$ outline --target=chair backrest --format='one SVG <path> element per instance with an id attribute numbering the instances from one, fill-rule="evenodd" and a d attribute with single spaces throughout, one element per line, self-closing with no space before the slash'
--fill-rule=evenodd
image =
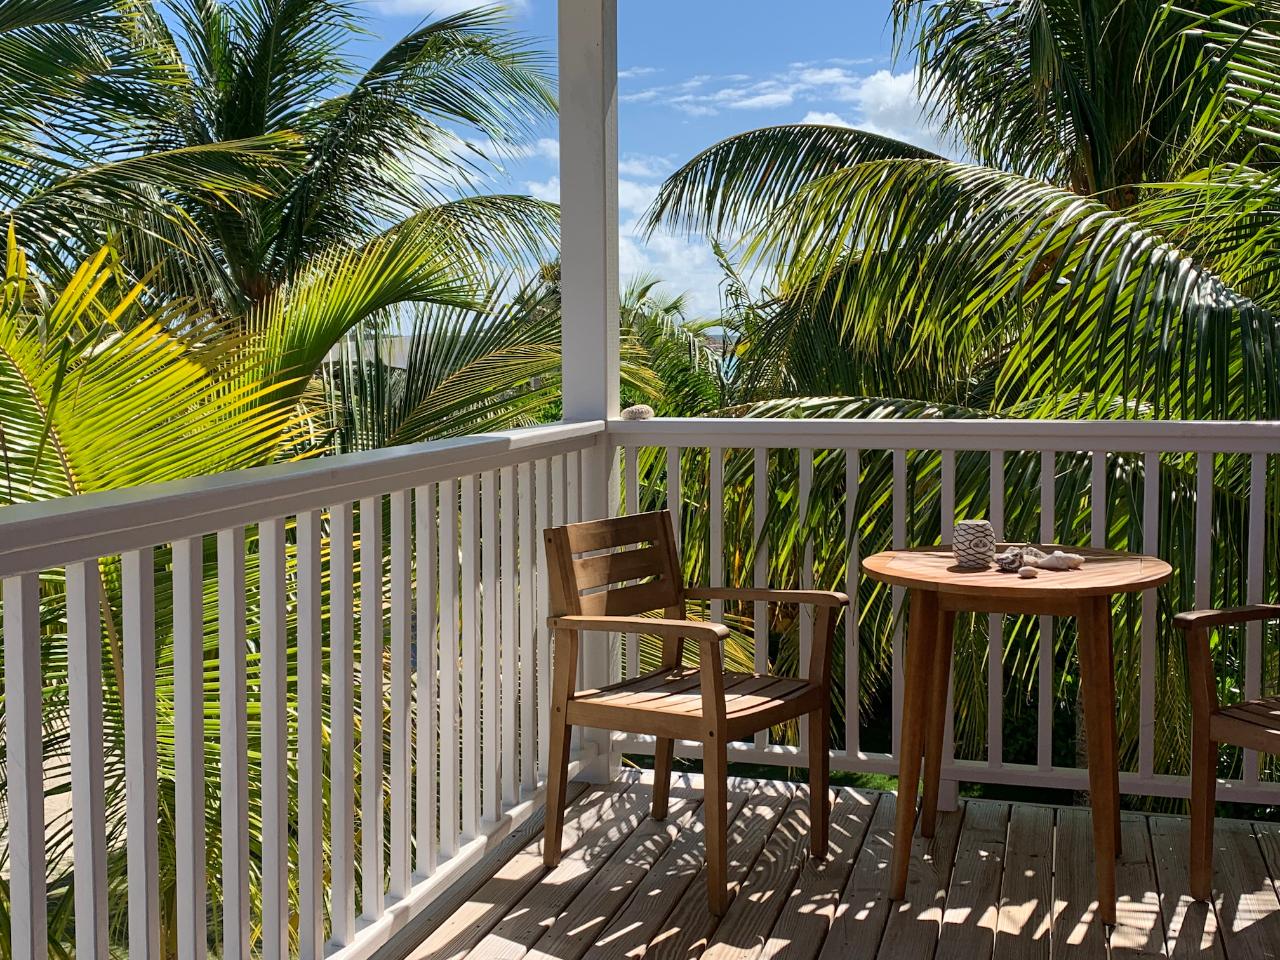
<path id="1" fill-rule="evenodd" d="M 684 590 L 670 512 L 660 511 L 548 528 L 544 533 L 548 566 L 550 615 L 611 615 L 630 616 L 662 609 L 667 617 L 683 617 Z"/>

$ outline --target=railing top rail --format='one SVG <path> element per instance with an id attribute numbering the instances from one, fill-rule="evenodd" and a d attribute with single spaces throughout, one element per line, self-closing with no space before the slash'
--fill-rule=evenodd
<path id="1" fill-rule="evenodd" d="M 821 449 L 857 448 L 876 449 L 1084 451 L 1208 453 L 1280 453 L 1280 421 L 1120 421 L 976 419 L 819 419 L 763 418 L 656 418 L 644 421 L 609 421 L 609 440 L 620 445 L 758 447 Z"/>
<path id="2" fill-rule="evenodd" d="M 220 474 L 0 508 L 0 578 L 213 532 L 233 526 L 253 523 L 437 481 L 452 479 L 536 458 L 592 447 L 606 429 L 603 421 L 548 425 L 227 472 Z"/>

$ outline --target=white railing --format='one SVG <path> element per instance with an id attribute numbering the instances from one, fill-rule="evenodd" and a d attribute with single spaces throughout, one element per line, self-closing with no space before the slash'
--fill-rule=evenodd
<path id="1" fill-rule="evenodd" d="M 180 957 L 365 956 L 479 858 L 490 843 L 535 811 L 545 769 L 548 650 L 540 529 L 576 518 L 582 453 L 603 440 L 603 422 L 553 426 L 346 456 L 23 506 L 0 511 L 0 577 L 3 581 L 4 683 L 12 956 L 46 956 L 48 879 L 74 865 L 74 950 L 79 957 L 107 957 L 108 937 L 126 924 L 130 956 L 161 957 L 160 829 L 172 826 L 174 915 L 167 917 Z M 70 850 L 64 850 L 66 804 L 45 817 L 55 744 L 70 743 Z M 123 729 L 123 758 L 104 748 L 104 723 Z M 172 821 L 161 820 L 160 785 L 172 790 Z M 297 918 L 296 944 L 290 942 L 291 911 Z M 124 829 L 125 863 L 116 855 Z"/>
<path id="2" fill-rule="evenodd" d="M 1116 633 L 1117 668 L 1138 675 L 1138 709 L 1121 703 L 1121 726 L 1137 733 L 1120 789 L 1131 794 L 1185 796 L 1186 772 L 1168 773 L 1156 753 L 1157 711 L 1178 710 L 1184 719 L 1181 637 L 1169 628 L 1168 617 L 1182 607 L 1274 600 L 1277 543 L 1274 454 L 1280 453 L 1280 423 L 933 420 L 658 419 L 610 423 L 610 443 L 620 447 L 624 511 L 665 506 L 678 513 L 686 538 L 695 531 L 706 559 L 694 566 L 713 585 L 725 585 L 726 562 L 736 557 L 735 585 L 768 585 L 771 535 L 784 534 L 794 580 L 807 587 L 815 582 L 815 552 L 822 562 L 817 586 L 844 589 L 854 601 L 844 625 L 844 670 L 837 690 L 875 694 L 875 680 L 860 676 L 865 665 L 887 659 L 893 722 L 874 749 L 865 743 L 890 703 L 882 700 L 879 716 L 863 716 L 848 696 L 843 740 L 831 757 L 836 770 L 896 774 L 902 685 L 902 590 L 883 588 L 860 575 L 860 559 L 875 549 L 947 542 L 956 515 L 986 516 L 1010 539 L 1108 546 L 1158 554 L 1175 566 L 1174 583 L 1137 599 Z M 968 738 L 981 743 L 976 755 L 955 759 L 955 710 L 950 711 L 944 779 L 1087 790 L 1087 771 L 1054 758 L 1073 746 L 1054 739 L 1054 707 L 1070 656 L 1071 629 L 1046 616 L 1023 628 L 1034 658 L 1034 745 L 1013 758 L 1006 748 L 1007 637 L 1019 619 L 994 616 L 974 633 L 986 648 L 970 652 L 985 674 L 986 716 Z M 1280 800 L 1280 782 L 1259 775 L 1258 757 L 1247 751 L 1220 795 L 1237 801 L 1274 803 Z M 731 760 L 792 766 L 808 765 L 803 749 L 762 736 L 731 749 Z M 1243 686 L 1227 696 L 1258 697 L 1264 686 L 1263 627 L 1254 623 L 1244 638 Z M 781 645 L 764 627 L 750 637 L 756 669 L 767 667 Z M 802 619 L 794 626 L 801 664 L 812 639 L 811 624 Z M 631 674 L 641 665 L 636 640 L 627 638 L 622 669 Z M 652 751 L 648 739 L 626 735 L 617 746 L 632 753 Z M 768 624 L 763 603 L 743 612 L 756 624 Z M 892 648 L 880 659 L 872 645 L 889 632 Z M 794 523 L 812 511 L 824 511 L 817 526 Z M 1158 542 L 1162 523 L 1178 535 L 1173 543 Z M 683 744 L 684 755 L 697 756 L 697 744 Z"/>
<path id="3" fill-rule="evenodd" d="M 1105 423 L 739 419 L 564 424 L 268 468 L 0 510 L 0 577 L 3 581 L 4 699 L 12 956 L 45 957 L 47 880 L 74 865 L 74 951 L 98 958 L 127 938 L 130 956 L 159 957 L 162 919 L 183 957 L 367 956 L 474 864 L 493 842 L 537 810 L 544 770 L 549 651 L 540 530 L 580 517 L 586 467 L 616 452 L 622 510 L 668 505 L 679 514 L 690 567 L 709 582 L 764 583 L 777 570 L 801 585 L 842 586 L 856 601 L 843 626 L 844 667 L 837 692 L 858 691 L 832 756 L 835 769 L 894 773 L 902 636 L 901 597 L 860 577 L 858 560 L 872 549 L 944 540 L 956 515 L 987 513 L 1010 537 L 1083 541 L 1159 553 L 1177 567 L 1174 585 L 1118 608 L 1117 656 L 1138 678 L 1138 703 L 1121 721 L 1134 746 L 1120 784 L 1129 793 L 1181 795 L 1185 782 L 1156 749 L 1157 720 L 1179 704 L 1181 649 L 1166 627 L 1175 604 L 1273 600 L 1277 551 L 1276 424 Z M 994 618 L 956 650 L 976 665 L 965 682 L 985 685 L 986 713 L 947 727 L 960 758 L 945 763 L 948 779 L 1084 789 L 1085 772 L 1064 759 L 1053 710 L 1070 669 L 1070 632 L 1048 619 Z M 788 669 L 786 637 L 766 638 L 767 611 L 715 604 L 712 615 L 741 613 L 754 667 Z M 732 749 L 734 759 L 800 767 L 808 758 L 775 731 Z M 1280 786 L 1246 754 L 1223 798 L 1276 803 Z M 1033 742 L 1007 740 L 1010 678 L 1032 679 Z M 1245 634 L 1242 695 L 1264 689 L 1263 628 Z M 628 636 L 612 669 L 636 673 L 648 646 Z M 813 639 L 809 622 L 793 625 L 800 663 Z M 645 752 L 644 738 L 621 737 L 616 751 Z M 597 740 L 583 738 L 578 764 L 591 763 Z M 161 830 L 174 865 L 161 875 Z M 1004 650 L 1029 650 L 1027 663 L 1011 663 Z M 70 806 L 56 799 L 69 769 Z"/>

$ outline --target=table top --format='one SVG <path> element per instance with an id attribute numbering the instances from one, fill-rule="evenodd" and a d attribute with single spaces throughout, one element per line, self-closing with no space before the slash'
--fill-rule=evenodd
<path id="1" fill-rule="evenodd" d="M 1059 549 L 1085 557 L 1084 566 L 1068 571 L 1038 570 L 1038 577 L 1023 579 L 1016 572 L 1006 573 L 993 566 L 987 569 L 976 570 L 957 567 L 950 547 L 931 547 L 881 552 L 865 559 L 862 568 L 869 577 L 895 585 L 941 593 L 1030 599 L 1099 596 L 1138 591 L 1159 586 L 1172 576 L 1172 567 L 1164 561 L 1150 556 L 1098 549 L 1058 545 L 1035 545 L 1048 554 Z M 1010 545 L 999 544 L 997 554 Z"/>

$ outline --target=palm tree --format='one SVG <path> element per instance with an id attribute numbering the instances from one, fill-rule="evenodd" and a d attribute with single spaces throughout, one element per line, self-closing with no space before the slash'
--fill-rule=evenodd
<path id="1" fill-rule="evenodd" d="M 214 244 L 222 268 L 213 291 L 229 313 L 241 315 L 295 277 L 312 259 L 336 247 L 349 248 L 419 220 L 430 220 L 470 250 L 523 255 L 543 249 L 555 226 L 554 207 L 525 197 L 467 195 L 506 153 L 517 149 L 536 126 L 554 115 L 555 104 L 545 56 L 508 30 L 500 8 L 481 8 L 422 23 L 361 71 L 346 44 L 362 27 L 362 10 L 351 0 L 272 0 L 261 2 L 169 0 L 147 19 L 147 35 L 177 78 L 147 120 L 157 146 L 173 148 L 286 134 L 300 139 L 300 161 L 283 173 L 270 197 L 248 199 L 232 209 L 224 205 L 188 204 L 188 210 Z"/>
<path id="2" fill-rule="evenodd" d="M 555 111 L 545 57 L 507 29 L 500 9 L 482 8 L 423 23 L 361 71 L 344 45 L 362 26 L 355 0 L 186 1 L 182 0 L 15 0 L 0 17 L 1 65 L 0 189 L 19 240 L 43 275 L 61 277 L 110 238 L 117 266 L 163 303 L 186 298 L 207 318 L 206 336 L 230 335 L 241 348 L 274 364 L 275 336 L 313 338 L 305 350 L 288 352 L 300 365 L 271 375 L 306 379 L 346 330 L 375 316 L 385 322 L 409 303 L 476 307 L 489 285 L 485 273 L 544 257 L 556 229 L 555 207 L 524 197 L 469 194 L 481 177 Z M 318 298 L 322 289 L 338 294 L 358 293 L 364 308 Z M 432 299 L 446 276 L 451 288 L 442 301 Z M 305 317 L 297 318 L 299 296 L 307 298 Z"/>
<path id="3" fill-rule="evenodd" d="M 770 282 L 741 333 L 748 406 L 728 411 L 743 415 L 1274 418 L 1280 415 L 1280 327 L 1276 323 L 1277 169 L 1280 6 L 1272 1 L 1185 6 L 1156 0 L 1005 2 L 981 0 L 896 0 L 893 16 L 896 44 L 916 60 L 918 91 L 962 162 L 854 129 L 799 124 L 751 131 L 713 146 L 672 175 L 655 201 L 649 221 L 730 238 Z M 1113 546 L 1141 542 L 1136 505 L 1143 482 L 1159 482 L 1165 502 L 1160 542 L 1184 545 L 1194 499 L 1184 458 L 1165 458 L 1159 477 L 1146 478 L 1131 458 L 1115 458 L 1109 479 L 1108 531 Z M 814 545 L 842 542 L 838 517 L 845 494 L 840 456 L 819 456 L 810 531 L 832 524 Z M 1087 528 L 1083 458 L 1058 458 L 1059 537 L 1076 540 Z M 937 538 L 936 457 L 912 458 L 909 480 L 914 541 Z M 1216 469 L 1219 553 L 1227 562 L 1241 538 L 1239 465 L 1223 457 Z M 1008 462 L 1008 535 L 1035 538 L 1037 464 Z M 881 465 L 865 463 L 856 512 L 865 550 L 887 536 L 876 509 L 889 487 Z M 957 676 L 961 745 L 980 750 L 983 710 L 980 659 Z M 1019 624 L 1007 639 L 1005 668 L 1030 700 L 1034 689 L 1034 633 Z M 987 474 L 982 458 L 957 462 L 958 510 L 985 511 Z M 1161 711 L 1157 753 L 1170 771 L 1185 764 L 1185 739 L 1175 711 Z M 1161 649 L 1163 697 L 1183 697 L 1179 650 Z M 877 697 L 887 651 L 875 650 L 864 665 L 862 700 Z M 1058 637 L 1062 702 L 1071 698 L 1070 636 Z M 1243 598 L 1239 573 L 1228 561 L 1214 601 Z M 780 502 L 772 542 L 797 543 L 799 532 Z M 862 599 L 865 618 L 889 617 L 886 599 L 872 591 Z M 815 560 L 832 582 L 843 582 L 843 563 L 837 553 Z M 1137 718 L 1122 718 L 1122 745 L 1134 749 Z M 1178 583 L 1173 604 L 1190 603 L 1189 583 Z M 1120 643 L 1121 663 L 1136 664 L 1137 649 Z M 1138 671 L 1123 668 L 1120 682 L 1132 685 Z"/>

